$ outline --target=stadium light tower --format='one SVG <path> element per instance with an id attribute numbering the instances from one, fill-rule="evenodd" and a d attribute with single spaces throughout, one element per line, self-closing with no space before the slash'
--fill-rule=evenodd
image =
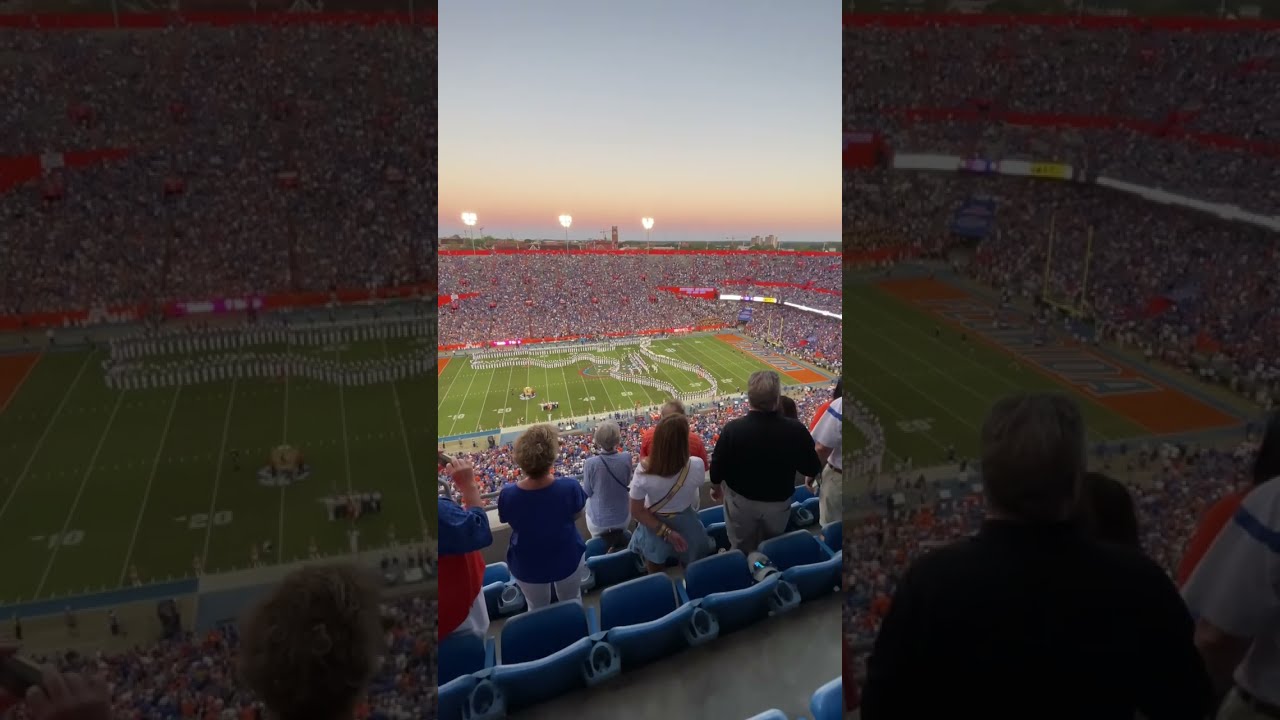
<path id="1" fill-rule="evenodd" d="M 560 223 L 565 230 L 565 237 L 566 247 L 568 244 L 568 231 L 572 223 L 572 216 L 567 214 L 563 214 L 558 217 Z"/>
<path id="2" fill-rule="evenodd" d="M 646 231 L 646 247 L 648 247 L 650 238 L 650 232 L 654 224 L 654 219 L 651 217 L 644 217 L 641 221 L 642 225 Z"/>
<path id="3" fill-rule="evenodd" d="M 467 233 L 471 243 L 471 249 L 475 251 L 474 238 L 472 232 L 472 228 L 477 224 L 477 214 L 473 212 L 462 212 L 461 217 L 464 224 L 468 228 Z"/>

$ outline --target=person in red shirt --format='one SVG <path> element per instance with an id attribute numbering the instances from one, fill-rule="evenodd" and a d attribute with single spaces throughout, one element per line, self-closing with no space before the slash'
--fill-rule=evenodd
<path id="1" fill-rule="evenodd" d="M 1218 535 L 1239 509 L 1245 497 L 1256 487 L 1280 475 L 1280 412 L 1272 414 L 1266 426 L 1254 465 L 1250 484 L 1221 498 L 1206 511 L 1185 549 L 1176 573 L 1176 582 L 1181 589 L 1187 583 L 1195 569 Z"/>
<path id="2" fill-rule="evenodd" d="M 488 629 L 488 618 L 482 592 L 485 564 L 480 550 L 492 544 L 493 539 L 482 497 L 474 478 L 473 464 L 465 458 L 451 458 L 445 468 L 461 495 L 462 505 L 443 497 L 438 499 L 439 608 L 438 637 L 443 638 L 460 629 L 482 636 Z"/>
<path id="3" fill-rule="evenodd" d="M 689 448 L 690 456 L 700 458 L 703 462 L 705 467 L 709 467 L 710 463 L 706 452 L 705 445 L 701 437 L 691 430 L 689 434 Z M 688 415 L 682 402 L 676 399 L 665 402 L 660 411 L 660 419 L 673 415 Z M 645 430 L 642 436 L 640 455 L 641 459 L 648 457 L 650 450 L 656 425 Z"/>

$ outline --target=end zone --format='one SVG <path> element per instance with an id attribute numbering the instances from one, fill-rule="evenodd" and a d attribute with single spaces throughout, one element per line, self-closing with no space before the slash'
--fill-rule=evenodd
<path id="1" fill-rule="evenodd" d="M 41 354 L 25 354 L 21 355 L 0 355 L 0 415 L 4 412 L 40 359 Z"/>
<path id="2" fill-rule="evenodd" d="M 442 375 L 446 367 L 450 363 L 450 358 L 438 358 L 437 362 L 438 368 L 438 376 Z"/>
<path id="3" fill-rule="evenodd" d="M 1161 382 L 1132 366 L 1093 351 L 1084 345 L 1057 340 L 1038 347 L 1032 342 L 1030 333 L 1024 329 L 998 330 L 992 328 L 995 310 L 990 302 L 934 278 L 886 280 L 876 284 L 880 289 L 952 326 L 966 331 L 981 342 L 1025 361 L 1038 371 L 1081 395 L 1157 435 L 1195 433 L 1237 426 L 1243 421 L 1185 392 Z"/>
<path id="4" fill-rule="evenodd" d="M 800 364 L 783 355 L 774 352 L 763 346 L 759 345 L 748 339 L 735 334 L 717 334 L 715 338 L 767 365 L 790 378 L 800 384 L 827 382 L 830 378 Z"/>

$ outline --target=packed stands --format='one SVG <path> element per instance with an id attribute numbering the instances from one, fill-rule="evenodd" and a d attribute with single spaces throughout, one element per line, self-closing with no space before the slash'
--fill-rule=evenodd
<path id="1" fill-rule="evenodd" d="M 1265 342 L 1280 326 L 1280 302 L 1269 280 L 1280 253 L 1273 216 L 1280 208 L 1280 116 L 1277 112 L 1277 34 L 1267 21 L 1111 17 L 852 15 L 846 17 L 845 116 L 868 142 L 884 144 L 883 156 L 846 156 L 846 251 L 896 247 L 904 254 L 946 257 L 979 281 L 1031 300 L 1048 299 L 1090 319 L 1101 336 L 1226 384 L 1264 404 L 1277 395 L 1280 369 Z M 985 228 L 961 227 L 963 210 L 975 201 L 990 203 L 994 216 Z M 954 157 L 949 171 L 889 169 L 907 158 Z M 1160 190 L 1185 198 L 1152 203 L 1142 194 Z M 954 172 L 962 161 L 969 172 Z"/>
<path id="2" fill-rule="evenodd" d="M 108 310 L 135 317 L 178 300 L 251 296 L 325 301 L 397 293 L 427 294 L 434 285 L 436 220 L 436 41 L 434 3 L 329 0 L 320 14 L 308 2 L 246 1 L 239 7 L 199 0 L 78 3 L 74 15 L 31 14 L 39 3 L 0 2 L 0 219 L 0 329 L 82 320 L 86 311 Z M 105 677 L 117 718 L 262 717 L 263 704 L 243 687 L 236 672 L 239 633 L 230 625 L 208 634 L 159 641 L 137 636 L 137 648 L 120 654 L 71 652 L 35 658 L 60 669 Z M 360 717 L 381 720 L 429 718 L 435 705 L 437 603 L 422 597 L 400 597 L 384 604 L 385 660 L 358 710 Z"/>
<path id="3" fill-rule="evenodd" d="M 504 339 L 583 336 L 656 330 L 654 317 L 661 317 L 668 328 L 734 323 L 723 305 L 658 289 L 665 287 L 706 287 L 728 292 L 775 295 L 811 307 L 839 309 L 840 267 L 831 254 L 721 252 L 701 253 L 574 253 L 534 251 L 471 254 L 447 251 L 440 254 L 439 284 L 442 298 L 456 295 L 460 298 L 441 310 L 440 343 L 446 347 Z M 765 283 L 787 283 L 790 287 L 769 286 Z"/>

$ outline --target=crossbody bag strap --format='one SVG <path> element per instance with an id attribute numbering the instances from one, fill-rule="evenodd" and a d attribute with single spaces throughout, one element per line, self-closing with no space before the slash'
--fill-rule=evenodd
<path id="1" fill-rule="evenodd" d="M 688 461 L 681 471 L 672 487 L 665 496 L 656 503 L 647 509 L 656 514 L 660 509 L 666 505 L 683 486 L 687 479 L 691 464 Z"/>

